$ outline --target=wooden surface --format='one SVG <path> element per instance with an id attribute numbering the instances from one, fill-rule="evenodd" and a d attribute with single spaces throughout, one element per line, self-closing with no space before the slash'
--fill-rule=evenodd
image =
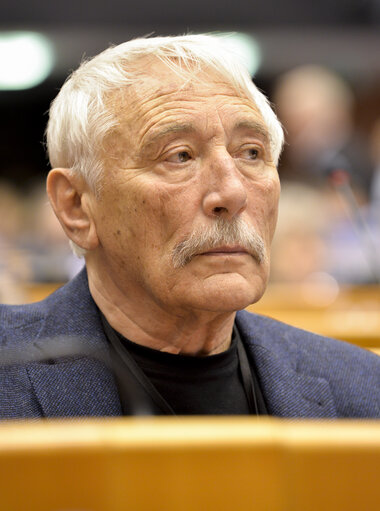
<path id="1" fill-rule="evenodd" d="M 64 284 L 62 283 L 32 283 L 32 282 L 23 286 L 24 293 L 25 297 L 27 303 L 34 302 L 42 300 L 52 293 Z"/>
<path id="2" fill-rule="evenodd" d="M 371 349 L 380 349 L 380 286 L 354 287 L 345 287 L 333 289 L 319 285 L 271 285 L 264 296 L 258 303 L 248 307 L 250 311 L 265 315 L 294 326 L 323 335 L 350 342 L 359 346 Z"/>
<path id="3" fill-rule="evenodd" d="M 375 349 L 380 349 L 380 286 L 350 286 L 332 288 L 328 285 L 295 285 L 272 285 L 258 303 L 250 306 L 248 310 L 274 318 L 299 328 L 337 339 L 350 342 L 364 348 Z"/>
<path id="4" fill-rule="evenodd" d="M 367 348 L 380 348 L 380 312 L 376 311 L 346 310 L 348 311 L 332 310 L 258 310 L 256 306 L 251 306 L 247 309 L 253 312 L 258 312 L 288 324 L 322 335 L 342 340 Z"/>
<path id="5" fill-rule="evenodd" d="M 243 418 L 190 418 L 120 419 L 26 423 L 7 423 L 0 425 L 0 483 L 1 509 L 8 511 L 204 511 L 341 511 L 378 511 L 380 507 L 379 472 L 380 466 L 380 422 L 326 421 L 291 421 L 247 417 Z"/>

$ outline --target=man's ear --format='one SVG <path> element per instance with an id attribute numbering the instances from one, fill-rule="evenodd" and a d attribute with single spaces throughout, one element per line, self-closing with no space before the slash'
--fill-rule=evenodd
<path id="1" fill-rule="evenodd" d="M 57 168 L 50 171 L 47 180 L 47 193 L 55 213 L 69 239 L 82 248 L 86 250 L 93 250 L 98 246 L 99 242 L 91 207 L 94 197 L 83 177 L 76 174 L 69 169 Z"/>

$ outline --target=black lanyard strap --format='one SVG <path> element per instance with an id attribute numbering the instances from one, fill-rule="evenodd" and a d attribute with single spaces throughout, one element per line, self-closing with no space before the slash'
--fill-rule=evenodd
<path id="1" fill-rule="evenodd" d="M 242 341 L 238 333 L 237 346 L 239 362 L 239 366 L 242 378 L 243 384 L 246 394 L 251 412 L 251 414 L 259 415 L 259 412 L 256 395 L 254 382 L 251 369 L 245 349 Z"/>
<path id="2" fill-rule="evenodd" d="M 118 377 L 122 384 L 119 388 L 121 394 L 123 411 L 131 408 L 129 401 L 133 397 L 132 415 L 155 415 L 155 412 L 149 404 L 150 400 L 146 398 L 148 395 L 161 413 L 167 415 L 175 415 L 174 411 L 156 389 L 136 363 L 123 344 L 101 312 L 101 318 L 104 330 L 116 354 L 125 365 L 123 368 L 115 359 L 115 368 Z M 127 376 L 128 371 L 132 378 Z M 138 389 L 136 383 L 140 384 Z"/>

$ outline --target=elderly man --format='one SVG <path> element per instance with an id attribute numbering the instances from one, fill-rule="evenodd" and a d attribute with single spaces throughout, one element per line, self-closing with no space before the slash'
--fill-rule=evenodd
<path id="1" fill-rule="evenodd" d="M 275 227 L 280 186 L 276 167 L 283 142 L 282 128 L 263 95 L 259 92 L 238 60 L 214 37 L 203 35 L 135 40 L 107 50 L 84 64 L 69 77 L 52 105 L 47 133 L 48 150 L 53 170 L 48 174 L 47 189 L 52 206 L 76 253 L 85 257 L 86 268 L 72 281 L 39 304 L 1 308 L 1 338 L 9 358 L 0 375 L 3 390 L 0 405 L 1 417 L 21 417 L 140 414 L 265 414 L 292 417 L 375 417 L 380 415 L 379 390 L 380 358 L 356 347 L 310 334 L 263 317 L 239 311 L 262 297 L 268 278 L 270 245 Z"/>

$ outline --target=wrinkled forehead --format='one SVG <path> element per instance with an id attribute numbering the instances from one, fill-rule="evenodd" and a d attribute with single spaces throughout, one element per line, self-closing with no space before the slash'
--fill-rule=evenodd
<path id="1" fill-rule="evenodd" d="M 122 117 L 125 122 L 130 112 L 132 122 L 136 122 L 136 114 L 150 100 L 159 99 L 163 102 L 169 101 L 175 96 L 176 101 L 188 101 L 201 92 L 203 96 L 213 97 L 216 93 L 242 99 L 245 103 L 261 115 L 252 96 L 246 91 L 236 85 L 233 80 L 212 69 L 207 68 L 199 69 L 184 68 L 174 61 L 170 65 L 155 58 L 148 58 L 140 60 L 134 71 L 135 79 L 134 84 L 130 85 L 111 94 L 109 101 L 112 110 L 118 118 Z"/>

